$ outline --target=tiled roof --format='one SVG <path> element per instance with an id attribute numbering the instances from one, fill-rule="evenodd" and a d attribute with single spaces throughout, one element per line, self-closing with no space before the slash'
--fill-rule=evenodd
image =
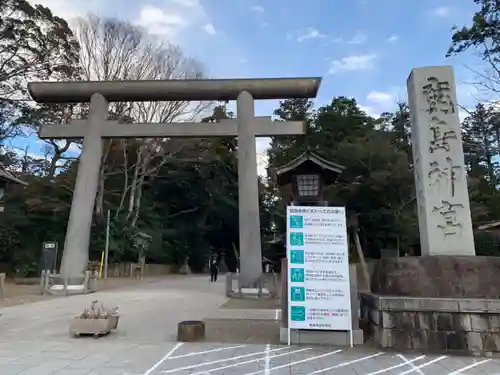
<path id="1" fill-rule="evenodd" d="M 4 166 L 0 165 L 0 180 L 7 182 L 7 183 L 18 184 L 26 186 L 28 185 L 27 183 L 17 178 L 3 167 Z"/>
<path id="2" fill-rule="evenodd" d="M 310 151 L 306 151 L 285 165 L 278 168 L 275 172 L 278 175 L 280 175 L 290 171 L 296 168 L 300 165 L 307 161 L 311 161 L 319 166 L 324 169 L 340 174 L 345 168 L 345 167 L 328 160 L 315 153 Z"/>

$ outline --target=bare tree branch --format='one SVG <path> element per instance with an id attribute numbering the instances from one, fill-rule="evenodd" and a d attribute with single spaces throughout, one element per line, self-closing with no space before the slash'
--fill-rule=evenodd
<path id="1" fill-rule="evenodd" d="M 178 47 L 149 35 L 142 29 L 127 22 L 111 19 L 103 19 L 91 14 L 78 20 L 75 33 L 81 47 L 80 61 L 83 71 L 83 78 L 87 80 L 155 80 L 178 79 L 194 79 L 203 77 L 203 67 L 195 60 L 185 56 Z M 147 178 L 154 174 L 174 155 L 183 147 L 193 142 L 189 140 L 177 140 L 163 138 L 135 140 L 137 147 L 136 161 L 132 167 L 133 175 L 129 175 L 129 159 L 126 155 L 126 144 L 115 140 L 111 142 L 122 148 L 124 183 L 118 211 L 121 211 L 128 196 L 127 218 L 136 224 L 139 213 L 143 186 Z M 210 104 L 180 101 L 176 102 L 113 103 L 110 108 L 110 112 L 114 117 L 141 123 L 161 122 L 166 123 L 185 120 L 192 121 L 208 108 Z M 102 182 L 100 186 L 101 194 L 96 206 L 96 213 L 102 212 L 104 179 L 115 171 L 109 164 L 109 153 L 105 153 L 102 165 L 107 171 L 101 175 Z"/>

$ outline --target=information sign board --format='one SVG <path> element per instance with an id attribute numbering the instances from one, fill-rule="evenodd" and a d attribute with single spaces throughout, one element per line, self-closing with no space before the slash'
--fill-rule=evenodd
<path id="1" fill-rule="evenodd" d="M 351 303 L 349 273 L 348 246 L 345 207 L 289 206 L 287 210 L 287 248 L 288 270 L 288 329 L 333 330 L 350 331 L 352 337 Z"/>

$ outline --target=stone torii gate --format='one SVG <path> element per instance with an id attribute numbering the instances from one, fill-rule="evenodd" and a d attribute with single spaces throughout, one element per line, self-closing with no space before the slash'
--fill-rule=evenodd
<path id="1" fill-rule="evenodd" d="M 179 80 L 147 81 L 73 82 L 33 82 L 28 84 L 29 93 L 37 103 L 68 103 L 91 102 L 88 120 L 76 120 L 68 125 L 58 124 L 42 126 L 39 136 L 44 139 L 83 138 L 83 146 L 79 164 L 65 241 L 61 269 L 61 274 L 70 280 L 80 278 L 88 260 L 90 232 L 102 154 L 102 138 L 206 137 L 233 136 L 238 138 L 239 233 L 240 251 L 240 274 L 242 285 L 250 285 L 258 279 L 262 272 L 257 167 L 255 136 L 298 135 L 306 133 L 304 122 L 273 122 L 270 117 L 254 117 L 254 99 L 315 98 L 321 82 L 321 78 L 275 78 L 270 79 Z M 216 123 L 176 123 L 124 124 L 107 120 L 109 102 L 146 101 L 182 101 L 222 101 L 237 100 L 237 118 Z"/>

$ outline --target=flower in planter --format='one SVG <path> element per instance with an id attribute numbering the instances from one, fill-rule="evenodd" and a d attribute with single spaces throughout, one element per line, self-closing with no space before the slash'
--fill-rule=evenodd
<path id="1" fill-rule="evenodd" d="M 111 309 L 106 309 L 101 301 L 96 300 L 91 303 L 90 308 L 86 308 L 80 317 L 84 319 L 107 319 L 111 316 L 115 315 L 119 307 L 115 307 Z"/>

